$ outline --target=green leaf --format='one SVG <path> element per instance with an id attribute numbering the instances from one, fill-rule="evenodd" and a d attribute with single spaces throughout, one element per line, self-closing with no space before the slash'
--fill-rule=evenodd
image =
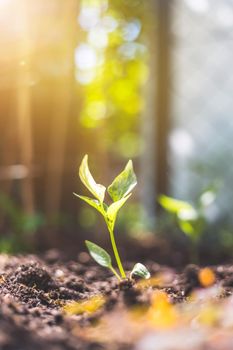
<path id="1" fill-rule="evenodd" d="M 139 263 L 138 263 L 134 266 L 133 270 L 132 270 L 130 275 L 131 277 L 136 276 L 146 279 L 149 279 L 151 276 L 150 272 L 148 270 L 143 264 Z"/>
<path id="2" fill-rule="evenodd" d="M 111 269 L 112 267 L 111 257 L 104 249 L 97 245 L 87 240 L 85 242 L 89 252 L 93 259 L 100 265 Z"/>
<path id="3" fill-rule="evenodd" d="M 185 209 L 183 208 L 178 211 L 177 215 L 178 223 L 182 231 L 188 235 L 193 236 L 197 235 L 197 229 L 200 217 L 198 212 L 195 208 L 191 206 L 189 209 L 188 207 Z"/>
<path id="4" fill-rule="evenodd" d="M 105 215 L 105 210 L 104 210 L 102 205 L 101 204 L 98 200 L 94 199 L 74 193 L 74 195 L 78 197 L 87 203 L 91 206 L 98 210 L 102 215 Z M 106 207 L 105 205 L 104 207 Z"/>
<path id="5" fill-rule="evenodd" d="M 180 229 L 186 234 L 190 236 L 195 236 L 195 232 L 196 232 L 195 228 L 195 224 L 194 224 L 191 222 L 187 221 L 179 220 L 178 224 L 179 224 Z"/>
<path id="6" fill-rule="evenodd" d="M 96 183 L 90 172 L 88 164 L 88 155 L 85 155 L 81 163 L 79 170 L 79 174 L 80 178 L 83 183 L 94 196 L 95 197 L 101 202 L 99 203 L 103 203 L 104 198 L 106 189 L 105 186 Z"/>
<path id="7" fill-rule="evenodd" d="M 190 208 L 186 209 L 180 209 L 177 213 L 177 218 L 183 221 L 194 221 L 198 220 L 199 216 L 199 215 L 196 209 L 191 206 Z"/>
<path id="8" fill-rule="evenodd" d="M 196 219 L 193 219 L 187 220 L 180 218 L 178 218 L 178 223 L 181 230 L 186 234 L 192 238 L 195 239 L 199 237 L 203 231 L 205 227 L 206 223 L 205 218 L 199 215 Z"/>
<path id="9" fill-rule="evenodd" d="M 189 212 L 187 211 L 193 212 L 193 210 L 195 210 L 191 204 L 187 202 L 169 197 L 165 195 L 161 195 L 158 200 L 161 206 L 166 210 L 171 213 L 177 214 L 181 211 L 184 211 Z"/>
<path id="10" fill-rule="evenodd" d="M 115 223 L 119 209 L 121 208 L 131 195 L 131 193 L 125 197 L 113 203 L 108 207 L 106 215 L 107 223 L 111 230 L 115 229 L 114 228 Z"/>
<path id="11" fill-rule="evenodd" d="M 164 209 L 171 213 L 175 214 L 180 228 L 184 233 L 190 236 L 194 237 L 197 235 L 199 223 L 200 216 L 198 212 L 190 203 L 172 198 L 164 195 L 163 195 L 159 197 L 159 202 Z"/>
<path id="12" fill-rule="evenodd" d="M 113 200 L 114 202 L 119 200 L 127 196 L 133 189 L 136 185 L 137 183 L 137 179 L 133 169 L 133 164 L 131 160 L 130 159 L 125 168 L 114 180 L 111 185 L 107 188 L 109 194 Z"/>

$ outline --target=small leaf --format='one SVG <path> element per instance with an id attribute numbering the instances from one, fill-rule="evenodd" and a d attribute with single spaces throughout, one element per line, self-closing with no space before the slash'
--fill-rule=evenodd
<path id="1" fill-rule="evenodd" d="M 161 206 L 166 210 L 172 213 L 177 214 L 181 211 L 188 212 L 188 211 L 192 212 L 195 210 L 191 204 L 187 202 L 169 197 L 165 195 L 161 195 L 158 200 Z"/>
<path id="2" fill-rule="evenodd" d="M 200 227 L 202 221 L 200 216 L 197 210 L 191 206 L 189 209 L 181 209 L 177 214 L 178 223 L 180 227 L 181 230 L 186 234 L 194 238 L 195 236 L 197 237 L 200 231 L 201 227 L 201 225 Z"/>
<path id="3" fill-rule="evenodd" d="M 105 186 L 96 183 L 90 172 L 88 164 L 88 155 L 85 155 L 81 163 L 79 170 L 79 174 L 80 178 L 83 183 L 94 196 L 102 203 L 103 203 L 104 198 L 106 189 Z"/>
<path id="4" fill-rule="evenodd" d="M 137 263 L 134 267 L 132 271 L 131 272 L 130 276 L 132 277 L 135 276 L 133 275 L 138 276 L 145 279 L 149 279 L 151 276 L 150 272 L 148 270 L 143 264 L 139 263 Z"/>
<path id="5" fill-rule="evenodd" d="M 178 223 L 180 228 L 184 233 L 188 235 L 192 238 L 195 239 L 199 237 L 203 231 L 206 225 L 206 223 L 205 218 L 199 215 L 197 218 L 198 219 L 188 220 L 182 220 L 182 219 L 178 217 Z"/>
<path id="6" fill-rule="evenodd" d="M 191 207 L 188 209 L 181 209 L 177 212 L 177 216 L 180 220 L 185 221 L 195 221 L 197 220 L 199 216 L 197 210 L 195 208 Z"/>
<path id="7" fill-rule="evenodd" d="M 195 223 L 184 220 L 180 220 L 182 219 L 178 220 L 178 223 L 181 230 L 187 235 L 193 237 L 196 235 L 195 224 Z"/>
<path id="8" fill-rule="evenodd" d="M 133 164 L 131 160 L 127 163 L 127 164 L 124 170 L 116 177 L 112 183 L 108 188 L 108 192 L 114 202 L 119 200 L 128 195 L 133 189 L 136 185 L 137 183 L 137 179 L 133 169 Z"/>
<path id="9" fill-rule="evenodd" d="M 84 196 L 79 195 L 75 193 L 73 194 L 78 197 L 87 203 L 91 206 L 98 210 L 102 215 L 105 215 L 105 211 L 102 206 L 100 202 L 98 200 L 94 199 Z"/>
<path id="10" fill-rule="evenodd" d="M 99 246 L 87 240 L 85 242 L 89 252 L 93 259 L 100 265 L 104 267 L 111 268 L 112 268 L 111 256 L 102 248 Z"/>
<path id="11" fill-rule="evenodd" d="M 107 220 L 107 223 L 111 230 L 112 229 L 113 231 L 115 223 L 119 209 L 121 208 L 131 195 L 132 194 L 128 194 L 127 196 L 113 203 L 108 207 L 106 216 Z"/>

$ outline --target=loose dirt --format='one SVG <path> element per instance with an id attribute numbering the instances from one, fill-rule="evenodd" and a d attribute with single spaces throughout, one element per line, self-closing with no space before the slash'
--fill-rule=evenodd
<path id="1" fill-rule="evenodd" d="M 200 268 L 195 265 L 188 265 L 181 271 L 149 262 L 148 267 L 153 277 L 150 281 L 135 281 L 126 280 L 120 283 L 116 279 L 109 271 L 94 264 L 85 253 L 80 254 L 77 260 L 63 261 L 58 253 L 52 251 L 40 257 L 34 255 L 20 256 L 12 256 L 0 255 L 0 350 L 38 350 L 98 350 L 102 349 L 117 350 L 169 350 L 196 349 L 214 350 L 233 349 L 233 319 L 230 315 L 229 309 L 233 315 L 233 266 L 216 266 L 211 268 L 214 278 L 213 282 L 209 277 L 209 270 L 203 272 L 203 276 L 207 278 L 207 287 L 200 278 Z M 126 263 L 127 268 L 132 268 L 132 263 Z M 229 315 L 224 314 L 228 310 Z"/>

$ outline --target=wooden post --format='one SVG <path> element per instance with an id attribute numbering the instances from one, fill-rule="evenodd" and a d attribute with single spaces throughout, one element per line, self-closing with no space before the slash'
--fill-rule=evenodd
<path id="1" fill-rule="evenodd" d="M 61 61 L 66 63 L 68 67 L 64 75 L 58 78 L 58 80 L 53 91 L 53 115 L 51 119 L 51 124 L 49 130 L 49 144 L 48 148 L 46 188 L 45 187 L 46 195 L 46 210 L 48 214 L 57 214 L 60 209 L 62 193 L 62 182 L 65 168 L 66 144 L 68 127 L 71 115 L 71 110 L 72 92 L 74 80 L 73 59 L 74 55 L 76 27 L 77 27 L 76 19 L 78 11 L 77 1 L 70 0 L 69 1 L 62 3 L 63 9 L 63 14 L 62 21 L 59 22 L 59 30 L 64 31 L 65 35 L 62 34 L 64 42 L 62 42 L 64 54 Z M 61 6 L 59 2 L 58 6 Z"/>
<path id="2" fill-rule="evenodd" d="M 141 129 L 141 134 L 144 141 L 144 152 L 140 162 L 140 181 L 141 187 L 140 196 L 145 216 L 143 220 L 149 223 L 149 227 L 154 225 L 156 217 L 156 199 L 158 194 L 167 193 L 168 183 L 168 153 L 169 109 L 169 68 L 170 64 L 169 55 L 169 48 L 170 8 L 171 0 L 151 0 L 150 4 L 151 8 L 151 16 L 149 19 L 148 27 L 149 37 L 147 45 L 150 53 L 149 67 L 150 73 L 145 92 L 146 108 L 142 118 Z"/>
<path id="3" fill-rule="evenodd" d="M 25 212 L 31 215 L 34 211 L 34 202 L 33 183 L 30 175 L 33 157 L 32 131 L 31 124 L 31 98 L 30 75 L 30 63 L 29 59 L 30 55 L 29 30 L 29 17 L 27 13 L 27 1 L 22 0 L 18 8 L 19 17 L 21 21 L 22 35 L 21 39 L 18 45 L 19 55 L 20 59 L 18 71 L 18 77 L 16 93 L 16 113 L 18 128 L 19 161 L 19 163 L 25 168 L 26 176 L 21 181 L 22 202 Z"/>
<path id="4" fill-rule="evenodd" d="M 168 136 L 170 123 L 169 119 L 170 107 L 170 65 L 170 30 L 171 16 L 170 16 L 172 0 L 158 0 L 158 17 L 157 15 L 158 26 L 157 65 L 157 82 L 156 105 L 156 109 L 155 113 L 156 117 L 156 135 L 155 139 L 156 145 L 156 158 L 155 162 L 156 176 L 156 187 L 158 193 L 167 193 L 168 189 Z"/>

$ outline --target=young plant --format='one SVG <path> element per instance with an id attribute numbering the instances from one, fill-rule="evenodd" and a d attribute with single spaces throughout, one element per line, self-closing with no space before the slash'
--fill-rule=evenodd
<path id="1" fill-rule="evenodd" d="M 206 211 L 209 206 L 215 201 L 216 197 L 216 188 L 209 188 L 202 192 L 194 206 L 188 202 L 180 200 L 175 199 L 164 195 L 161 195 L 158 200 L 161 206 L 169 213 L 174 216 L 175 220 L 182 231 L 191 239 L 194 244 L 195 251 L 193 251 L 193 256 L 195 260 L 198 260 L 196 254 L 196 246 L 205 229 L 207 224 Z"/>
<path id="2" fill-rule="evenodd" d="M 125 168 L 113 181 L 111 185 L 106 189 L 105 186 L 96 183 L 89 169 L 88 162 L 88 155 L 85 155 L 81 163 L 79 170 L 79 175 L 82 182 L 95 198 L 91 198 L 76 194 L 74 194 L 100 212 L 104 219 L 107 226 L 115 259 L 119 270 L 119 274 L 113 267 L 111 257 L 104 249 L 89 241 L 85 241 L 86 245 L 91 256 L 98 264 L 111 270 L 119 280 L 125 279 L 127 277 L 121 261 L 115 239 L 114 229 L 118 213 L 120 209 L 130 197 L 132 193 L 131 193 L 137 183 L 136 176 L 133 169 L 133 164 L 130 159 Z M 130 275 L 131 277 L 135 275 L 146 279 L 150 278 L 150 273 L 144 265 L 138 263 L 134 267 Z M 113 201 L 109 206 L 104 202 L 106 190 Z"/>

